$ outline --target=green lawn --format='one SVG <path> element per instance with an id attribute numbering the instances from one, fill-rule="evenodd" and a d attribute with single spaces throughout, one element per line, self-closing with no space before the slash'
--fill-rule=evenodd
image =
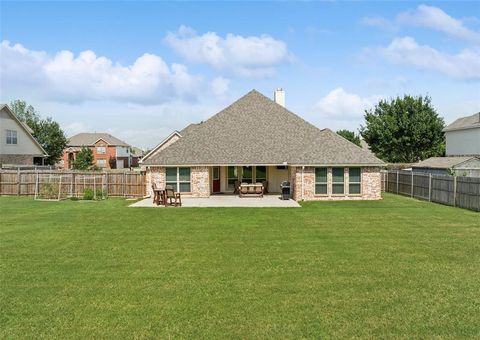
<path id="1" fill-rule="evenodd" d="M 367 202 L 308 202 L 299 209 L 259 208 L 175 208 L 163 209 L 127 208 L 129 202 L 113 198 L 103 202 L 42 202 L 27 198 L 0 197 L 0 338 L 118 338 L 238 338 L 411 337 L 480 337 L 480 213 L 385 194 L 383 201 Z"/>

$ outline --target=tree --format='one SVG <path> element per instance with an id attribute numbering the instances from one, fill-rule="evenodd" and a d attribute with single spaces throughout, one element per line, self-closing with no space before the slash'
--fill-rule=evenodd
<path id="1" fill-rule="evenodd" d="M 25 101 L 21 100 L 16 100 L 10 103 L 10 107 L 16 116 L 30 127 L 33 131 L 32 136 L 42 145 L 48 156 L 45 160 L 45 164 L 52 165 L 60 160 L 67 145 L 68 141 L 64 133 L 59 124 L 50 117 L 43 119 L 41 117 L 31 105 L 27 105 Z"/>
<path id="2" fill-rule="evenodd" d="M 110 168 L 112 169 L 116 169 L 116 158 L 111 156 L 110 156 L 108 161 L 109 163 Z"/>
<path id="3" fill-rule="evenodd" d="M 89 148 L 84 146 L 83 145 L 81 149 L 77 154 L 76 159 L 74 160 L 72 164 L 72 168 L 76 170 L 89 170 L 93 168 L 94 168 L 94 158 L 93 151 Z"/>
<path id="4" fill-rule="evenodd" d="M 338 130 L 336 133 L 349 141 L 357 145 L 357 146 L 361 146 L 361 143 L 360 136 L 355 133 L 355 132 L 344 129 L 342 130 Z"/>
<path id="5" fill-rule="evenodd" d="M 363 138 L 369 145 L 372 151 L 380 158 L 389 162 L 398 162 L 411 163 L 431 157 L 443 155 L 445 150 L 445 139 L 443 129 L 445 124 L 443 118 L 439 117 L 431 102 L 430 97 L 404 95 L 403 98 L 398 97 L 389 101 L 381 100 L 373 109 L 365 111 L 365 126 L 361 126 L 360 133 Z"/>

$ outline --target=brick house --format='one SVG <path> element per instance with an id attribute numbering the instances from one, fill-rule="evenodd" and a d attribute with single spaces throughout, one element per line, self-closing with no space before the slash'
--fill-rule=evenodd
<path id="1" fill-rule="evenodd" d="M 73 162 L 76 158 L 77 153 L 81 150 L 82 146 L 88 146 L 93 152 L 95 165 L 101 168 L 109 169 L 113 168 L 110 163 L 112 159 L 114 167 L 118 169 L 131 167 L 139 163 L 137 157 L 132 152 L 132 147 L 123 141 L 107 133 L 80 133 L 71 137 L 70 137 L 62 159 L 64 169 L 71 169 Z"/>
<path id="2" fill-rule="evenodd" d="M 207 120 L 198 124 L 192 124 L 180 131 L 175 131 L 158 145 L 142 159 L 141 164 L 147 174 L 147 191 L 151 193 L 151 185 L 154 181 L 158 186 L 173 185 L 178 192 L 195 197 L 207 197 L 216 193 L 233 193 L 235 182 L 255 183 L 260 182 L 267 183 L 269 193 L 279 192 L 281 181 L 290 181 L 292 190 L 292 197 L 296 200 L 373 200 L 381 199 L 381 179 L 380 170 L 385 164 L 369 152 L 355 145 L 328 129 L 319 129 L 296 115 L 284 107 L 284 90 L 275 91 L 275 102 L 254 90 Z"/>
<path id="3" fill-rule="evenodd" d="M 13 165 L 42 165 L 47 156 L 46 152 L 38 142 L 32 135 L 33 132 L 28 125 L 19 120 L 6 104 L 2 104 L 0 107 L 0 166 Z"/>

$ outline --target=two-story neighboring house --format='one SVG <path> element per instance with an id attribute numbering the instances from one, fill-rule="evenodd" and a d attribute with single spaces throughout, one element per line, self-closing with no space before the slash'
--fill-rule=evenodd
<path id="1" fill-rule="evenodd" d="M 444 129 L 446 140 L 446 156 L 480 156 L 480 111 L 470 116 L 459 118 L 449 125 Z"/>
<path id="2" fill-rule="evenodd" d="M 480 177 L 480 111 L 470 116 L 459 118 L 449 125 L 444 129 L 446 141 L 446 157 L 431 157 L 412 166 L 413 172 L 423 172 L 435 174 L 450 174 Z"/>
<path id="3" fill-rule="evenodd" d="M 6 104 L 2 104 L 0 107 L 0 166 L 9 165 L 42 165 L 44 159 L 47 155 L 45 151 L 35 138 L 32 135 L 32 130 L 24 123 L 19 120 Z"/>
<path id="4" fill-rule="evenodd" d="M 63 165 L 65 169 L 70 169 L 78 153 L 84 145 L 93 151 L 95 165 L 101 168 L 109 169 L 114 168 L 118 169 L 131 167 L 135 161 L 134 156 L 131 151 L 132 147 L 123 141 L 107 133 L 80 133 L 69 138 L 69 141 L 67 147 L 64 152 L 63 161 Z"/>

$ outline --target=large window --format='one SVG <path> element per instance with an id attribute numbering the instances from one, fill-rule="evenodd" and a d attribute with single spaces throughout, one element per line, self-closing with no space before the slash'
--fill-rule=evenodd
<path id="1" fill-rule="evenodd" d="M 349 194 L 361 194 L 361 168 L 349 168 Z"/>
<path id="2" fill-rule="evenodd" d="M 98 147 L 97 148 L 97 154 L 105 154 L 106 152 L 106 147 L 104 146 L 100 146 Z"/>
<path id="3" fill-rule="evenodd" d="M 6 130 L 6 144 L 17 144 L 18 140 L 17 139 L 17 131 L 15 130 Z"/>
<path id="4" fill-rule="evenodd" d="M 170 168 L 166 168 L 166 185 L 169 185 L 173 187 L 175 191 L 182 192 L 191 192 L 191 185 L 190 168 L 186 167 L 176 167 Z"/>
<path id="5" fill-rule="evenodd" d="M 249 166 L 243 166 L 242 169 L 242 182 L 251 183 L 252 183 L 253 177 L 253 168 Z"/>
<path id="6" fill-rule="evenodd" d="M 256 182 L 260 182 L 266 181 L 267 177 L 266 171 L 266 166 L 256 166 L 255 172 L 255 176 Z"/>
<path id="7" fill-rule="evenodd" d="M 332 168 L 332 194 L 344 194 L 344 168 Z"/>
<path id="8" fill-rule="evenodd" d="M 235 182 L 236 181 L 238 180 L 238 171 L 236 166 L 228 166 L 227 173 L 228 171 L 228 189 L 233 191 Z"/>
<path id="9" fill-rule="evenodd" d="M 106 160 L 104 159 L 97 159 L 96 163 L 98 167 L 101 167 L 102 168 L 106 166 Z"/>
<path id="10" fill-rule="evenodd" d="M 315 194 L 318 195 L 326 195 L 327 193 L 327 168 L 315 168 Z"/>

